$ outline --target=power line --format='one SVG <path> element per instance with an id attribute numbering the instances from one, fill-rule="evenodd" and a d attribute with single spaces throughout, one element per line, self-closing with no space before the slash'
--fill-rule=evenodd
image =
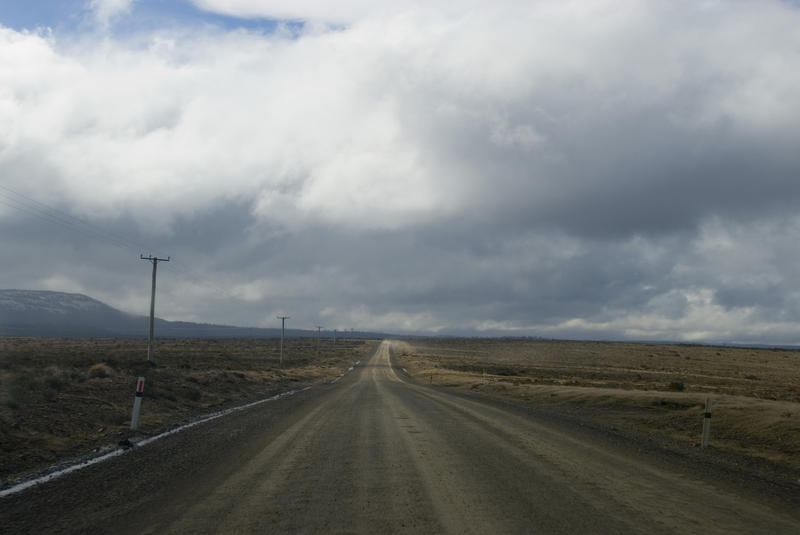
<path id="1" fill-rule="evenodd" d="M 25 195 L 6 186 L 0 185 L 0 203 L 17 210 L 28 213 L 38 219 L 75 232 L 90 238 L 101 240 L 120 249 L 138 253 L 152 249 L 143 244 L 136 242 L 116 233 L 103 229 L 93 224 L 59 209 Z M 207 280 L 203 275 L 196 271 L 178 264 L 172 270 L 184 275 L 184 280 L 199 287 L 206 287 L 227 298 L 234 298 L 233 294 L 227 290 Z"/>
<path id="2" fill-rule="evenodd" d="M 12 208 L 25 212 L 38 219 L 75 232 L 94 239 L 99 239 L 119 248 L 131 250 L 137 250 L 135 243 L 107 231 L 102 230 L 87 222 L 54 208 L 19 194 L 17 198 L 7 192 L 14 192 L 3 186 L 0 186 L 0 194 L 0 203 Z M 139 245 L 138 250 L 145 249 Z"/>
<path id="3" fill-rule="evenodd" d="M 199 287 L 206 287 L 227 298 L 234 298 L 235 296 L 231 292 L 216 284 L 206 279 L 202 274 L 195 270 L 183 266 L 179 264 L 176 264 L 174 270 L 183 275 L 184 280 Z M 199 280 L 204 280 L 201 282 L 196 282 Z"/>
<path id="4" fill-rule="evenodd" d="M 87 221 L 62 210 L 39 201 L 12 189 L 6 186 L 0 185 L 0 195 L 13 202 L 17 203 L 29 211 L 34 211 L 45 216 L 54 222 L 62 224 L 80 232 L 83 232 L 77 228 L 82 227 L 91 232 L 96 236 L 100 236 L 132 249 L 141 249 L 146 248 L 141 244 L 133 241 L 123 236 L 101 228 Z"/>

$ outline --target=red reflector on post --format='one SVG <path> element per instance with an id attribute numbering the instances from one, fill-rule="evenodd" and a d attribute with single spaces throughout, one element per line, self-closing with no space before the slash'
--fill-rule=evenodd
<path id="1" fill-rule="evenodd" d="M 136 391 L 134 400 L 134 404 L 131 423 L 131 430 L 136 430 L 138 425 L 138 421 L 140 408 L 142 400 L 143 394 L 144 377 L 139 377 L 137 383 Z"/>

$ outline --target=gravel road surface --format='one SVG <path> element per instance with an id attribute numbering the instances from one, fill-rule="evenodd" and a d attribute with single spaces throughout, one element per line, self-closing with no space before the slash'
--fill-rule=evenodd
<path id="1" fill-rule="evenodd" d="M 7 533 L 646 533 L 800 533 L 800 516 L 792 499 L 762 493 L 709 472 L 697 472 L 588 428 L 538 418 L 531 412 L 411 382 L 391 365 L 391 342 L 383 342 L 372 356 L 335 384 L 323 385 L 188 429 L 110 460 L 0 500 L 0 532 Z"/>

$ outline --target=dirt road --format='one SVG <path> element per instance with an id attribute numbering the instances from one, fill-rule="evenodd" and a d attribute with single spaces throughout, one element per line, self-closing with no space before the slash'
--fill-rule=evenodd
<path id="1" fill-rule="evenodd" d="M 391 342 L 383 342 L 371 358 L 335 384 L 322 386 L 190 429 L 111 460 L 10 497 L 0 499 L 0 526 L 9 532 L 238 533 L 800 533 L 800 516 L 791 497 L 765 495 L 709 473 L 689 471 L 686 466 L 585 428 L 536 418 L 533 414 L 504 405 L 456 395 L 425 385 L 413 384 L 391 365 Z"/>

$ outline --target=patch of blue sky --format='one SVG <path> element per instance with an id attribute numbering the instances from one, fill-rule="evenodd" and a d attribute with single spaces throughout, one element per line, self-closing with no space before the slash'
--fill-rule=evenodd
<path id="1" fill-rule="evenodd" d="M 47 27 L 57 30 L 74 29 L 82 26 L 85 22 L 88 13 L 85 8 L 86 0 L 7 0 L 0 3 L 0 24 L 19 31 Z"/>
<path id="2" fill-rule="evenodd" d="M 242 29 L 264 33 L 271 33 L 280 27 L 287 27 L 295 29 L 299 32 L 303 26 L 303 21 L 284 21 L 266 18 L 241 18 L 212 13 L 199 9 L 188 0 L 138 0 L 133 3 L 130 11 L 115 18 L 110 28 L 113 34 L 121 35 L 168 28 L 181 28 L 203 26 L 211 26 L 227 30 Z M 80 33 L 94 28 L 93 15 L 89 8 L 89 0 L 3 0 L 0 4 L 0 25 L 20 31 L 41 28 L 50 28 L 56 34 Z"/>

